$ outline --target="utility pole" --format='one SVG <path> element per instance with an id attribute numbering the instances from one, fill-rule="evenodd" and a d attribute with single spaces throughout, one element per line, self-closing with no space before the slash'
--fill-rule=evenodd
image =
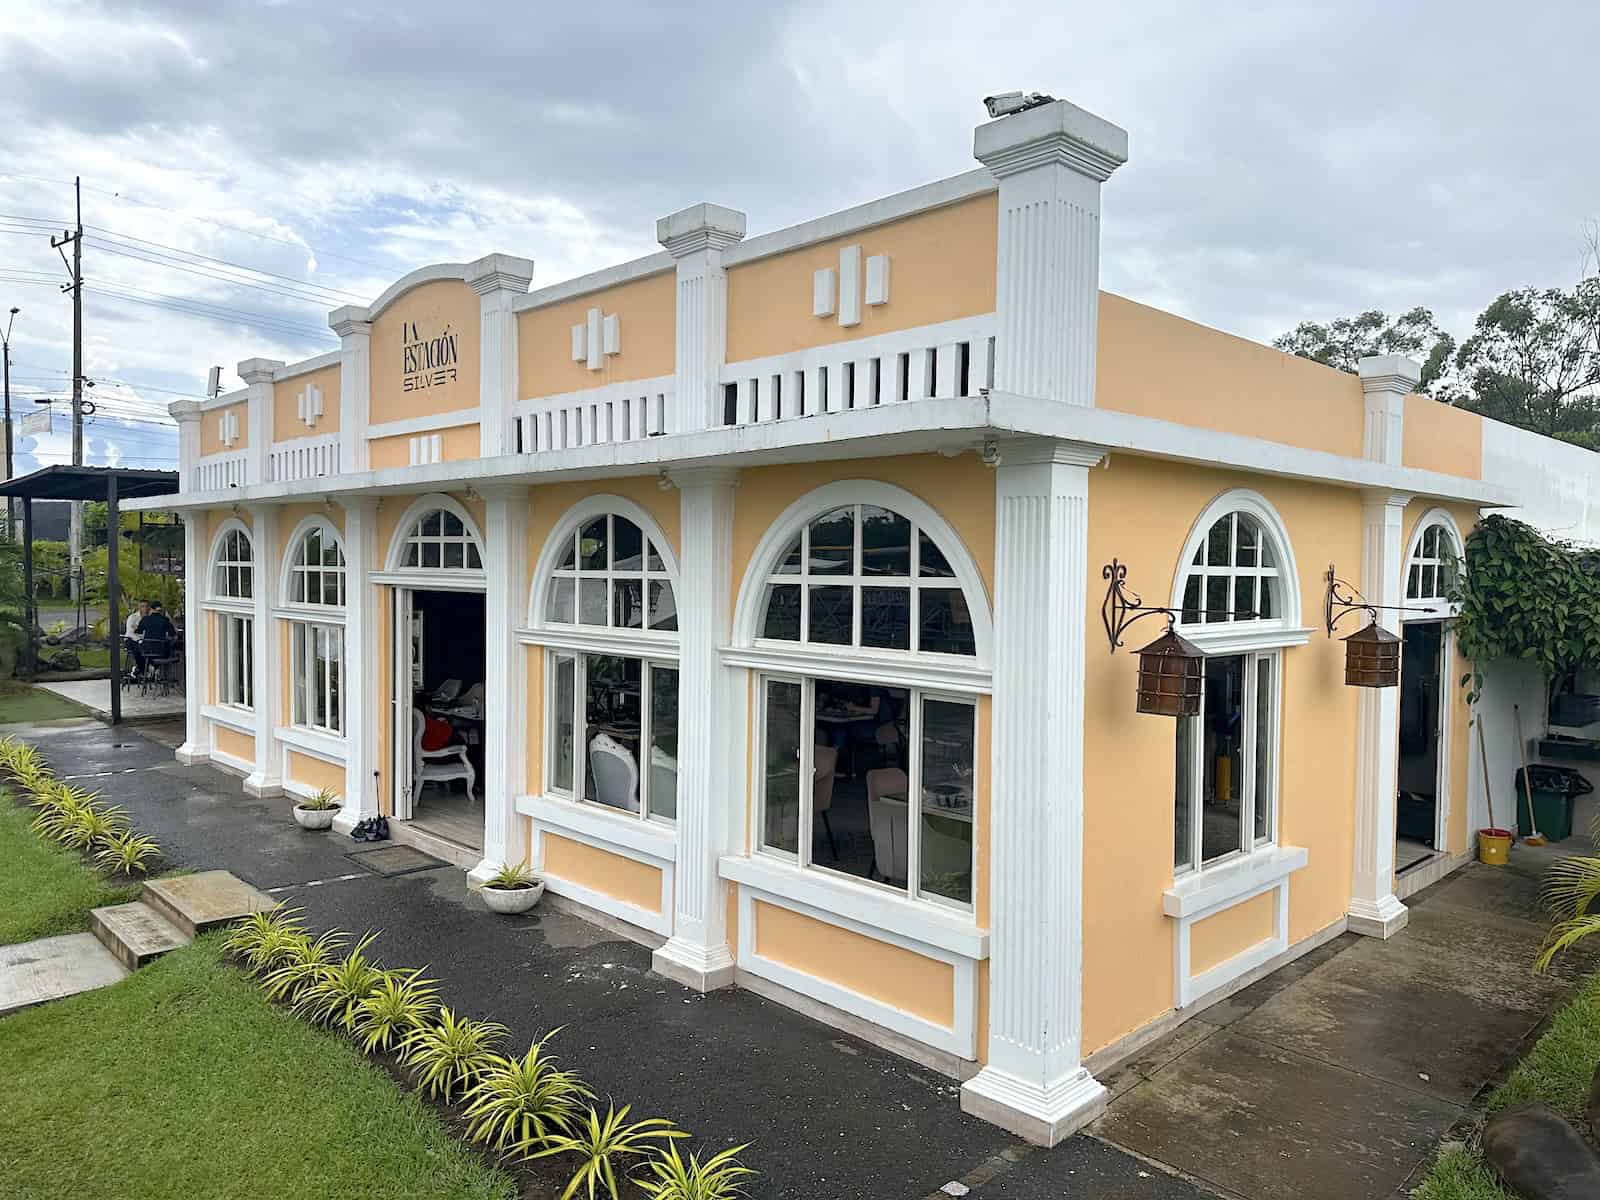
<path id="1" fill-rule="evenodd" d="M 15 316 L 21 311 L 14 305 L 9 311 L 5 335 L 0 341 L 0 356 L 4 359 L 4 433 L 5 479 L 9 482 L 13 477 L 13 435 L 11 402 L 9 386 L 9 340 Z M 8 495 L 6 499 L 6 541 L 16 542 L 14 497 Z"/>
<path id="2" fill-rule="evenodd" d="M 72 436 L 72 464 L 81 467 L 83 459 L 82 293 L 81 251 L 83 236 L 81 213 L 81 177 L 75 177 L 75 230 L 64 232 L 60 239 L 51 238 L 51 245 L 60 252 L 65 264 L 66 258 L 63 247 L 70 243 L 74 252 L 69 267 L 71 281 L 65 290 L 70 290 L 73 300 Z M 71 596 L 75 602 L 80 599 L 83 525 L 83 502 L 72 500 L 69 533 L 69 561 Z"/>

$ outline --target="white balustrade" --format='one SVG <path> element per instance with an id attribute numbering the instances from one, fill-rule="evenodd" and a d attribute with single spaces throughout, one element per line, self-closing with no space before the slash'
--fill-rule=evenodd
<path id="1" fill-rule="evenodd" d="M 194 465 L 195 491 L 206 492 L 244 486 L 246 479 L 248 450 L 238 450 L 203 456 Z"/>
<path id="2" fill-rule="evenodd" d="M 614 384 L 551 397 L 520 401 L 515 407 L 513 445 L 517 454 L 639 440 L 673 431 L 674 376 Z"/>
<path id="3" fill-rule="evenodd" d="M 268 482 L 287 482 L 335 475 L 339 473 L 339 433 L 297 439 L 273 445 L 269 451 L 268 464 Z"/>

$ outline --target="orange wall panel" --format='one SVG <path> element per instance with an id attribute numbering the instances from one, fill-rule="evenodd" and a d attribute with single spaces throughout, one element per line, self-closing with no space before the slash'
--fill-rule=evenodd
<path id="1" fill-rule="evenodd" d="M 480 300 L 466 282 L 448 280 L 423 284 L 400 297 L 373 322 L 370 340 L 370 421 L 373 425 L 477 407 L 479 403 Z M 407 346 L 419 341 L 424 344 L 448 335 L 453 337 L 454 363 L 437 369 L 445 373 L 441 381 L 432 370 L 407 373 Z"/>
<path id="2" fill-rule="evenodd" d="M 1190 971 L 1192 976 L 1200 974 L 1250 949 L 1272 936 L 1277 891 L 1272 890 L 1243 901 L 1195 923 L 1190 931 Z"/>
<path id="3" fill-rule="evenodd" d="M 249 437 L 247 404 L 242 402 L 207 411 L 200 418 L 200 452 L 202 456 L 229 451 L 237 451 L 249 447 Z M 223 444 L 220 435 L 220 423 L 222 416 L 230 413 L 236 415 L 238 436 L 231 446 Z"/>
<path id="4" fill-rule="evenodd" d="M 676 271 L 669 270 L 518 314 L 518 399 L 527 399 L 568 393 L 613 383 L 671 375 L 675 370 L 676 300 Z M 600 369 L 591 371 L 585 361 L 574 361 L 571 355 L 571 326 L 584 324 L 592 307 L 619 318 L 621 351 L 615 355 L 602 355 Z"/>
<path id="5" fill-rule="evenodd" d="M 542 837 L 544 848 L 543 873 L 563 879 L 653 913 L 661 912 L 662 877 L 659 868 L 546 831 Z"/>
<path id="6" fill-rule="evenodd" d="M 1476 479 L 1482 476 L 1483 418 L 1477 414 L 1445 404 L 1421 394 L 1405 396 L 1402 453 L 1402 466 Z"/>
<path id="7" fill-rule="evenodd" d="M 337 433 L 340 427 L 340 396 L 341 368 L 336 364 L 273 383 L 273 442 Z M 298 398 L 308 385 L 314 385 L 322 391 L 323 414 L 311 428 L 300 420 Z"/>

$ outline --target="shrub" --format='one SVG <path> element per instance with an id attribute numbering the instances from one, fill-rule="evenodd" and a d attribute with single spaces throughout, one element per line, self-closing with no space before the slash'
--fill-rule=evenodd
<path id="1" fill-rule="evenodd" d="M 90 850 L 127 830 L 127 824 L 123 808 L 119 806 L 101 806 L 86 804 L 72 812 L 62 829 L 59 840 L 69 847 L 80 850 Z"/>
<path id="2" fill-rule="evenodd" d="M 420 978 L 420 971 L 388 971 L 383 974 L 374 990 L 360 1001 L 357 1007 L 354 1031 L 364 1052 L 388 1051 L 399 1046 L 405 1038 L 431 1021 L 438 1008 L 432 980 Z"/>
<path id="3" fill-rule="evenodd" d="M 158 856 L 160 852 L 158 844 L 152 838 L 135 835 L 131 832 L 123 832 L 104 841 L 95 856 L 95 862 L 103 870 L 130 875 L 147 872 L 147 860 Z"/>
<path id="4" fill-rule="evenodd" d="M 348 1030 L 353 1030 L 360 1004 L 375 992 L 384 977 L 384 972 L 367 957 L 367 949 L 377 936 L 376 932 L 368 931 L 342 960 L 324 965 L 313 981 L 301 992 L 296 1002 L 296 1009 L 315 1022 Z"/>
<path id="5" fill-rule="evenodd" d="M 554 1057 L 543 1048 L 557 1030 L 535 1042 L 521 1059 L 493 1055 L 465 1096 L 469 1140 L 487 1144 L 498 1152 L 510 1147 L 526 1154 L 552 1132 L 570 1133 L 586 1102 L 593 1099 L 593 1093 L 573 1072 L 557 1069 Z"/>
<path id="6" fill-rule="evenodd" d="M 536 882 L 534 875 L 524 863 L 502 865 L 490 878 L 484 881 L 484 886 L 503 890 L 522 890 L 533 886 Z"/>
<path id="7" fill-rule="evenodd" d="M 300 993 L 316 982 L 331 964 L 333 952 L 347 940 L 347 935 L 337 930 L 327 932 L 315 939 L 302 932 L 297 933 L 286 941 L 284 952 L 270 971 L 265 974 L 262 981 L 263 991 L 271 1000 L 293 1002 Z"/>
<path id="8" fill-rule="evenodd" d="M 692 1153 L 686 1164 L 681 1157 L 676 1144 L 670 1142 L 664 1147 L 657 1147 L 655 1155 L 646 1165 L 654 1179 L 635 1179 L 636 1184 L 654 1200 L 731 1200 L 745 1193 L 740 1181 L 757 1173 L 739 1163 L 736 1157 L 748 1147 L 743 1145 L 722 1150 L 703 1163 Z"/>
<path id="9" fill-rule="evenodd" d="M 90 802 L 77 799 L 73 794 L 54 791 L 42 791 L 35 794 L 35 804 L 40 810 L 30 826 L 35 833 L 57 841 L 65 842 L 71 834 L 72 828 L 80 814 L 93 806 Z M 46 798 L 42 803 L 40 797 Z"/>
<path id="10" fill-rule="evenodd" d="M 608 1105 L 608 1113 L 602 1119 L 592 1106 L 571 1134 L 554 1134 L 548 1137 L 544 1147 L 528 1157 L 539 1158 L 566 1153 L 577 1155 L 582 1161 L 561 1195 L 560 1200 L 569 1200 L 582 1188 L 586 1189 L 589 1200 L 593 1200 L 602 1185 L 611 1200 L 619 1200 L 615 1160 L 643 1156 L 656 1150 L 658 1142 L 689 1136 L 686 1132 L 675 1128 L 672 1122 L 662 1118 L 651 1118 L 632 1123 L 625 1121 L 631 1106 L 618 1110 Z"/>
<path id="11" fill-rule="evenodd" d="M 225 951 L 249 962 L 263 944 L 287 931 L 300 929 L 299 909 L 288 909 L 279 904 L 270 909 L 252 913 L 232 929 L 224 944 Z"/>
<path id="12" fill-rule="evenodd" d="M 436 1021 L 413 1031 L 402 1043 L 401 1058 L 427 1096 L 448 1099 L 471 1084 L 496 1057 L 492 1049 L 505 1036 L 506 1028 L 498 1023 L 457 1017 L 449 1007 L 441 1007 Z"/>
<path id="13" fill-rule="evenodd" d="M 324 787 L 311 797 L 299 800 L 296 806 L 309 811 L 324 811 L 341 808 L 341 799 L 339 795 L 330 789 Z"/>

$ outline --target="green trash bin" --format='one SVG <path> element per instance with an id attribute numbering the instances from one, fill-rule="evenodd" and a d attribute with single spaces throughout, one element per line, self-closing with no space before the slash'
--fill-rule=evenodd
<path id="1" fill-rule="evenodd" d="M 1532 784 L 1532 805 L 1539 832 L 1552 842 L 1564 840 L 1571 835 L 1573 811 L 1576 797 L 1589 791 L 1592 785 L 1574 769 L 1539 764 L 1527 768 Z M 1523 770 L 1519 769 L 1514 775 L 1514 792 L 1516 799 L 1516 823 L 1518 836 L 1525 837 L 1533 831 L 1529 823 Z"/>

